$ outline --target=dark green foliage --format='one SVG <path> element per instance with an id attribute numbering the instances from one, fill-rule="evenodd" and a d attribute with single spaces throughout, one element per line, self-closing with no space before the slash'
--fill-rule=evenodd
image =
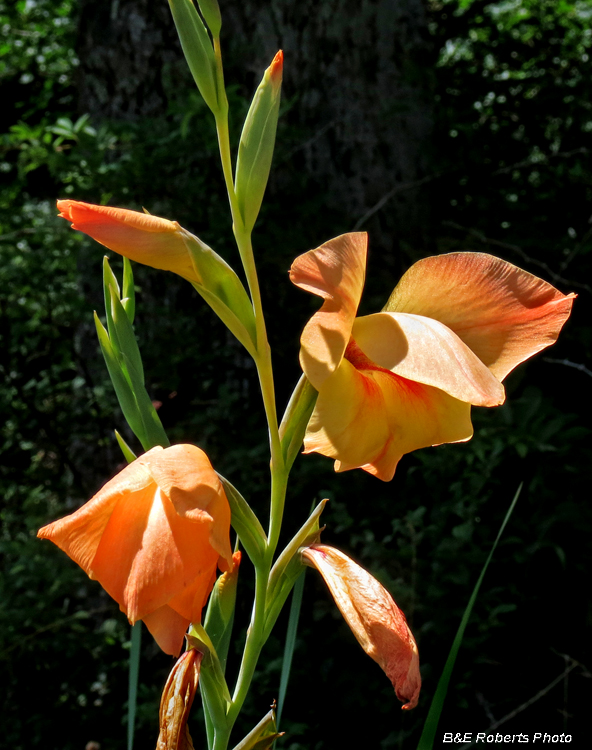
<path id="1" fill-rule="evenodd" d="M 323 515 L 325 541 L 339 546 L 363 563 L 394 593 L 418 636 L 426 684 L 417 711 L 402 715 L 385 675 L 362 653 L 316 576 L 308 574 L 290 684 L 283 715 L 285 749 L 351 747 L 352 732 L 363 731 L 369 748 L 413 747 L 466 602 L 516 488 L 524 480 L 524 490 L 484 582 L 460 655 L 441 723 L 442 731 L 482 731 L 543 689 L 573 660 L 589 666 L 591 513 L 589 501 L 590 430 L 581 418 L 590 385 L 590 208 L 592 169 L 588 144 L 592 118 L 587 84 L 591 77 L 592 3 L 524 0 L 497 3 L 457 1 L 430 4 L 432 35 L 440 54 L 434 69 L 436 106 L 432 182 L 435 251 L 475 249 L 495 253 L 580 296 L 559 344 L 513 374 L 507 381 L 508 403 L 497 410 L 474 410 L 475 436 L 470 443 L 424 450 L 403 459 L 393 482 L 385 485 L 359 471 L 336 477 L 328 458 L 298 457 L 288 498 L 285 543 L 304 521 L 312 500 L 331 499 Z M 141 209 L 179 221 L 237 267 L 211 117 L 187 78 L 171 87 L 168 109 L 160 118 L 127 123 L 92 120 L 75 110 L 75 21 L 71 2 L 39 0 L 35 3 L 1 4 L 0 93 L 17 108 L 0 119 L 0 422 L 2 426 L 0 660 L 2 669 L 0 743 L 16 750 L 77 750 L 93 739 L 114 750 L 125 747 L 128 626 L 114 603 L 62 553 L 34 537 L 37 528 L 81 505 L 124 462 L 112 432 L 117 427 L 134 450 L 140 449 L 123 423 L 96 344 L 91 310 L 102 313 L 101 248 L 55 217 L 54 199 L 64 197 Z M 135 265 L 137 308 L 135 324 L 150 392 L 172 442 L 196 442 L 266 521 L 267 465 L 264 421 L 253 367 L 244 352 L 185 281 Z M 297 348 L 300 329 L 319 302 L 291 287 L 285 275 L 294 256 L 351 227 L 352 218 L 324 210 L 324 195 L 309 191 L 305 172 L 292 170 L 292 151 L 304 137 L 290 127 L 290 107 L 280 121 L 274 170 L 254 238 L 278 377 L 278 401 L 281 410 L 298 378 Z M 506 731 L 580 731 L 590 697 L 590 679 L 578 666 L 558 686 L 502 728 Z M 155 743 L 157 702 L 170 661 L 145 637 L 140 677 L 137 747 Z M 283 614 L 266 650 L 236 739 L 257 723 L 277 696 L 287 614 Z M 363 312 L 379 310 L 398 279 L 372 270 L 409 265 L 417 253 L 404 247 L 406 257 L 386 263 L 372 247 Z M 243 562 L 235 631 L 240 636 L 249 618 L 251 569 Z M 231 88 L 235 144 L 249 101 Z M 229 675 L 234 676 L 242 642 L 230 646 Z M 196 747 L 203 746 L 198 709 L 193 722 Z M 380 215 L 368 219 L 370 237 Z"/>

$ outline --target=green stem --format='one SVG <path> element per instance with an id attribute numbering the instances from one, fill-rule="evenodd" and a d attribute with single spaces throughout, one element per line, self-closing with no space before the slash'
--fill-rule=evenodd
<path id="1" fill-rule="evenodd" d="M 233 231 L 245 273 L 255 316 L 257 340 L 254 359 L 257 369 L 268 427 L 271 458 L 271 501 L 268 546 L 264 562 L 256 567 L 255 598 L 240 669 L 231 703 L 228 709 L 226 726 L 217 730 L 212 750 L 226 750 L 232 728 L 247 696 L 260 653 L 266 640 L 264 631 L 267 589 L 271 567 L 280 534 L 288 477 L 281 448 L 276 407 L 274 382 L 270 347 L 268 341 L 259 285 L 250 232 L 245 229 L 235 192 L 228 124 L 228 104 L 225 93 L 221 54 L 219 39 L 214 38 L 214 48 L 217 66 L 217 79 L 220 110 L 216 116 L 216 126 L 222 166 L 233 222 Z"/>

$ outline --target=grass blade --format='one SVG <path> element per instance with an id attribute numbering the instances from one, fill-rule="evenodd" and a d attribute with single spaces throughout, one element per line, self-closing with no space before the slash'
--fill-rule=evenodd
<path id="1" fill-rule="evenodd" d="M 141 638 L 141 621 L 137 621 L 131 628 L 131 639 L 128 696 L 128 725 L 127 750 L 133 750 L 134 735 L 137 700 Z"/>
<path id="2" fill-rule="evenodd" d="M 306 571 L 303 571 L 295 583 L 293 591 L 288 625 L 281 673 L 278 704 L 276 718 L 276 731 L 279 731 L 281 717 L 289 680 L 293 655 L 295 646 L 299 617 L 301 608 Z"/>
<path id="3" fill-rule="evenodd" d="M 494 543 L 482 569 L 466 608 L 451 648 L 431 704 L 430 708 L 418 746 L 416 750 L 432 750 L 437 729 L 454 666 L 470 616 L 486 572 L 498 543 L 516 504 L 522 488 L 522 484 L 520 484 L 500 528 Z"/>

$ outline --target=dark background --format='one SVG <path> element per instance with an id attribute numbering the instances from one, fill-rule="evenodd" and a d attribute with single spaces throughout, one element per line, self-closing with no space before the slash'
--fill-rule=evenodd
<path id="1" fill-rule="evenodd" d="M 490 251 L 579 296 L 559 343 L 520 368 L 506 380 L 508 401 L 498 409 L 473 409 L 476 435 L 469 443 L 422 450 L 403 459 L 391 484 L 358 471 L 336 476 L 330 460 L 311 455 L 298 460 L 288 498 L 285 540 L 305 518 L 312 501 L 329 496 L 323 540 L 349 552 L 385 583 L 407 615 L 419 643 L 425 687 L 417 710 L 403 714 L 382 671 L 361 651 L 315 574 L 309 571 L 280 747 L 290 750 L 350 747 L 356 731 L 368 748 L 415 748 L 442 667 L 477 576 L 519 483 L 525 487 L 485 580 L 459 656 L 440 725 L 441 731 L 570 732 L 577 747 L 585 747 L 590 700 L 590 428 L 583 415 L 591 398 L 590 262 L 592 245 L 591 73 L 592 1 L 508 0 L 504 2 L 400 0 L 222 0 L 224 53 L 234 141 L 263 70 L 280 47 L 285 55 L 283 103 L 272 177 L 254 239 L 282 409 L 299 375 L 297 358 L 299 333 L 319 302 L 290 285 L 286 272 L 295 256 L 346 230 L 365 229 L 370 235 L 368 278 L 361 313 L 379 311 L 403 271 L 421 256 L 454 250 Z M 96 344 L 91 310 L 102 311 L 101 248 L 56 218 L 56 197 L 134 208 L 177 220 L 237 265 L 212 122 L 186 70 L 164 0 L 34 0 L 0 2 L 0 421 L 1 439 L 0 748 L 82 750 L 93 739 L 105 750 L 125 748 L 129 626 L 115 604 L 60 551 L 34 537 L 40 526 L 78 507 L 122 466 L 112 429 L 127 433 Z M 253 365 L 188 284 L 170 275 L 135 265 L 138 299 L 136 326 L 151 393 L 173 442 L 196 442 L 265 518 L 268 483 L 265 425 Z M 155 745 L 159 695 L 172 662 L 144 635 L 136 747 Z M 236 732 L 236 741 L 261 718 L 277 695 L 286 622 L 283 616 L 269 642 Z M 229 677 L 234 676 L 250 608 L 251 570 L 244 564 Z M 205 747 L 198 709 L 191 724 L 196 748 Z"/>

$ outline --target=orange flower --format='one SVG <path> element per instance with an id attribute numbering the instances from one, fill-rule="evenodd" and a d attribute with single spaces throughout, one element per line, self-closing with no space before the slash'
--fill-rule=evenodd
<path id="1" fill-rule="evenodd" d="M 164 652 L 177 656 L 189 623 L 200 621 L 202 609 L 214 584 L 217 565 L 224 571 L 233 565 L 229 539 L 230 509 L 224 490 L 205 453 L 193 445 L 176 445 L 165 449 L 155 447 L 133 462 L 107 483 L 92 499 L 73 514 L 42 528 L 37 535 L 52 541 L 69 555 L 92 579 L 96 579 L 119 604 L 131 623 L 142 619 Z"/>
<path id="2" fill-rule="evenodd" d="M 61 200 L 56 203 L 61 217 L 72 222 L 72 228 L 84 232 L 108 248 L 130 259 L 157 269 L 172 271 L 193 283 L 201 283 L 201 279 L 194 267 L 186 245 L 188 239 L 197 239 L 176 222 L 148 214 L 124 209 L 96 205 L 70 200 Z"/>
<path id="3" fill-rule="evenodd" d="M 397 696 L 404 704 L 402 709 L 412 709 L 417 705 L 421 684 L 417 646 L 404 615 L 385 588 L 364 569 L 339 550 L 325 545 L 314 545 L 301 552 L 304 562 L 321 573 L 340 611 L 363 649 L 383 670 L 393 685 Z"/>
<path id="4" fill-rule="evenodd" d="M 402 455 L 429 445 L 470 440 L 472 433 L 470 405 L 495 406 L 504 402 L 505 394 L 501 381 L 518 364 L 554 342 L 569 315 L 575 294 L 563 295 L 551 285 L 509 263 L 483 253 L 454 253 L 420 260 L 405 273 L 381 313 L 355 318 L 364 283 L 367 243 L 367 234 L 350 232 L 296 258 L 289 274 L 294 284 L 325 299 L 323 306 L 306 325 L 301 338 L 300 361 L 305 374 L 319 394 L 304 440 L 305 452 L 317 452 L 335 459 L 336 472 L 359 467 L 385 481 L 390 480 Z"/>
<path id="5" fill-rule="evenodd" d="M 187 726 L 187 722 L 198 684 L 201 664 L 203 654 L 195 649 L 190 649 L 182 654 L 174 666 L 168 678 L 162 694 L 159 713 L 159 725 L 160 729 L 156 750 L 193 750 L 193 743 Z"/>

